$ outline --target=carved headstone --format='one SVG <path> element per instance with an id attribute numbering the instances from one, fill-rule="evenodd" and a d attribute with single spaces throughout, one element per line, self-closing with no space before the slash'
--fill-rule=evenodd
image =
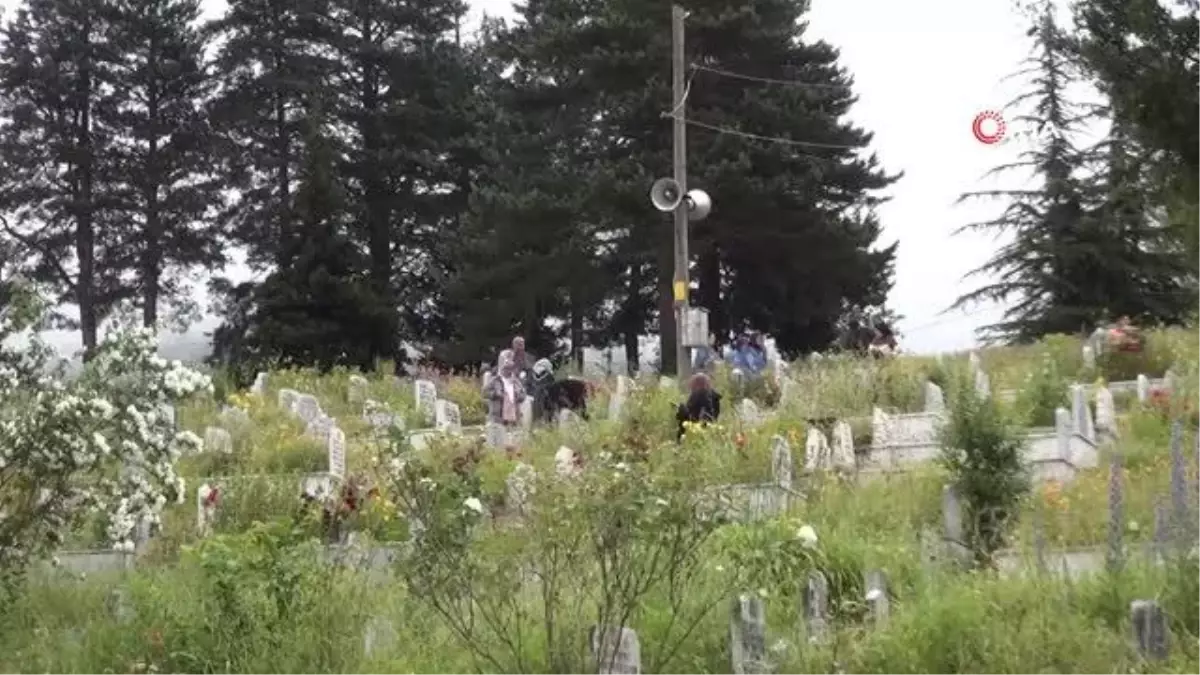
<path id="1" fill-rule="evenodd" d="M 329 430 L 327 446 L 328 453 L 329 473 L 340 480 L 344 480 L 346 475 L 346 437 L 344 432 L 339 428 L 334 426 Z"/>
<path id="2" fill-rule="evenodd" d="M 430 380 L 419 379 L 414 382 L 414 394 L 415 406 L 418 414 L 424 418 L 424 425 L 435 421 L 437 394 L 437 389 L 435 384 Z"/>
<path id="3" fill-rule="evenodd" d="M 569 478 L 577 476 L 582 473 L 578 454 L 573 449 L 566 446 L 560 446 L 555 455 L 555 465 L 557 476 L 564 478 Z"/>
<path id="4" fill-rule="evenodd" d="M 1144 403 L 1149 400 L 1150 390 L 1150 385 L 1149 378 L 1143 374 L 1138 374 L 1136 381 L 1136 392 L 1138 401 Z"/>
<path id="5" fill-rule="evenodd" d="M 443 399 L 438 399 L 435 403 L 435 426 L 440 431 L 452 433 L 460 433 L 462 429 L 461 413 L 458 405 L 451 401 Z"/>
<path id="6" fill-rule="evenodd" d="M 629 395 L 631 387 L 631 381 L 626 377 L 622 375 L 617 377 L 615 388 L 609 400 L 609 419 L 619 419 L 623 411 L 624 405 Z"/>
<path id="7" fill-rule="evenodd" d="M 753 400 L 744 398 L 738 403 L 737 410 L 737 416 L 742 423 L 748 426 L 756 426 L 762 423 L 762 415 L 757 405 Z"/>
<path id="8" fill-rule="evenodd" d="M 260 396 L 265 395 L 268 385 L 268 374 L 265 372 L 258 372 L 252 385 L 250 390 L 253 395 Z"/>
<path id="9" fill-rule="evenodd" d="M 810 473 L 827 469 L 830 462 L 830 451 L 828 442 L 824 434 L 819 429 L 810 428 L 807 433 L 805 456 L 805 472 Z"/>
<path id="10" fill-rule="evenodd" d="M 294 409 L 297 416 L 306 424 L 319 417 L 323 414 L 319 401 L 314 396 L 307 394 L 300 394 L 296 399 Z"/>
<path id="11" fill-rule="evenodd" d="M 322 413 L 307 423 L 305 430 L 305 435 L 310 438 L 320 443 L 328 443 L 330 430 L 335 426 L 335 420 Z"/>
<path id="12" fill-rule="evenodd" d="M 833 427 L 833 435 L 831 447 L 831 458 L 833 467 L 839 470 L 853 472 L 856 467 L 853 432 L 849 423 L 844 420 L 838 420 Z"/>

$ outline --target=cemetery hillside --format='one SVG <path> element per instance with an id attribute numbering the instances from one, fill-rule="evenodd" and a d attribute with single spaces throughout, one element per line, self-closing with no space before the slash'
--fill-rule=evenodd
<path id="1" fill-rule="evenodd" d="M 42 376 L 34 349 L 8 358 L 0 372 L 5 608 L 0 668 L 16 672 L 595 672 L 1194 672 L 1197 668 L 1197 330 L 1189 328 L 1148 331 L 1142 352 L 1094 351 L 1093 343 L 1058 335 L 1027 346 L 885 360 L 832 355 L 777 365 L 715 424 L 691 427 L 676 444 L 676 382 L 660 376 L 591 378 L 597 385 L 588 422 L 566 411 L 553 425 L 525 429 L 519 452 L 498 448 L 480 402 L 479 378 L 289 369 L 263 371 L 248 389 L 234 386 L 223 371 L 205 373 L 158 358 L 140 328 L 115 330 L 76 379 Z M 717 367 L 717 389 L 732 392 L 725 367 Z"/>
<path id="2" fill-rule="evenodd" d="M 1200 673 L 1200 4 L 1195 0 L 670 0 L 0 0 L 0 673 Z M 975 100 L 1012 88 L 1013 102 Z"/>

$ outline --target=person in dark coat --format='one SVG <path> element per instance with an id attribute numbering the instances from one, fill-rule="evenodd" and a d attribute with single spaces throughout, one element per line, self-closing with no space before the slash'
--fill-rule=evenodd
<path id="1" fill-rule="evenodd" d="M 721 394 L 713 389 L 711 377 L 703 373 L 697 373 L 689 381 L 690 392 L 687 401 L 678 405 L 676 417 L 677 421 L 677 441 L 681 440 L 685 432 L 685 422 L 698 424 L 713 423 L 719 419 L 720 411 Z"/>
<path id="2" fill-rule="evenodd" d="M 528 389 L 533 399 L 533 418 L 534 422 L 553 423 L 557 410 L 552 397 L 555 380 L 551 362 L 547 359 L 541 359 L 533 365 L 528 385 Z"/>

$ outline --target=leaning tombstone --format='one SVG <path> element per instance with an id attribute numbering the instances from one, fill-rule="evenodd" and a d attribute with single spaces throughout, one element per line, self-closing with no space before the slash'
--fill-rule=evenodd
<path id="1" fill-rule="evenodd" d="M 771 668 L 767 662 L 765 613 L 763 601 L 755 595 L 743 594 L 734 600 L 730 628 L 732 662 L 733 672 L 738 675 L 753 673 L 769 673 Z"/>
<path id="2" fill-rule="evenodd" d="M 1153 662 L 1166 660 L 1169 655 L 1169 641 L 1166 617 L 1161 607 L 1154 600 L 1136 600 L 1131 603 L 1130 610 L 1134 641 L 1137 652 L 1141 658 Z"/>
<path id="3" fill-rule="evenodd" d="M 288 412 L 294 412 L 297 401 L 300 393 L 292 389 L 280 389 L 277 395 L 277 403 L 280 408 Z"/>
<path id="4" fill-rule="evenodd" d="M 777 484 L 788 491 L 792 488 L 794 479 L 794 464 L 790 446 L 783 435 L 774 435 L 771 441 L 772 473 Z"/>
<path id="5" fill-rule="evenodd" d="M 1105 386 L 1101 386 L 1097 391 L 1095 397 L 1096 416 L 1095 425 L 1098 435 L 1114 438 L 1117 436 L 1117 424 L 1115 402 L 1112 392 Z"/>
<path id="6" fill-rule="evenodd" d="M 593 626 L 589 631 L 589 641 L 591 652 L 597 663 L 598 671 L 601 675 L 641 675 L 640 645 L 637 634 L 634 630 L 624 627 L 614 628 Z"/>
<path id="7" fill-rule="evenodd" d="M 809 428 L 806 441 L 805 468 L 806 473 L 811 473 L 828 468 L 830 452 L 828 442 L 824 434 L 819 429 Z"/>
<path id="8" fill-rule="evenodd" d="M 297 398 L 295 403 L 294 410 L 297 417 L 307 424 L 313 420 L 323 415 L 319 401 L 313 396 L 309 394 L 300 394 Z"/>
<path id="9" fill-rule="evenodd" d="M 756 426 L 762 423 L 762 416 L 756 403 L 752 400 L 744 397 L 739 403 L 737 407 L 737 418 L 744 424 L 748 426 Z"/>

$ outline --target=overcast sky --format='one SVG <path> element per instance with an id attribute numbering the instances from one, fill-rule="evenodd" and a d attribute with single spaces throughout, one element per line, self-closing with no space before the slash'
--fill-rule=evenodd
<path id="1" fill-rule="evenodd" d="M 962 281 L 963 275 L 986 260 L 997 243 L 984 235 L 951 235 L 961 225 L 995 215 L 998 204 L 954 204 L 962 192 L 1002 185 L 982 177 L 991 167 L 1015 159 L 1022 145 L 1020 140 L 998 145 L 983 145 L 972 135 L 972 122 L 980 111 L 999 110 L 1023 88 L 1021 80 L 1007 78 L 1019 69 L 1029 49 L 1023 20 L 1010 0 L 812 0 L 809 37 L 826 40 L 841 50 L 841 62 L 853 75 L 860 100 L 849 116 L 856 123 L 875 133 L 873 147 L 888 171 L 905 171 L 905 177 L 890 189 L 892 200 L 880 208 L 884 244 L 899 241 L 896 281 L 889 303 L 901 315 L 902 347 L 910 351 L 933 352 L 967 348 L 974 343 L 974 329 L 999 318 L 999 308 L 985 307 L 966 313 L 941 314 L 961 294 L 979 284 L 976 280 Z M 482 13 L 512 17 L 511 0 L 471 0 L 473 24 Z M 77 336 L 56 335 L 54 341 L 71 350 L 78 347 Z M 223 12 L 225 0 L 205 0 L 206 13 Z M 719 205 L 721 186 L 704 186 Z M 18 0 L 0 0 L 0 7 L 13 8 Z M 192 331 L 211 330 L 211 319 Z M 705 130 L 690 127 L 689 134 L 705 134 Z"/>

